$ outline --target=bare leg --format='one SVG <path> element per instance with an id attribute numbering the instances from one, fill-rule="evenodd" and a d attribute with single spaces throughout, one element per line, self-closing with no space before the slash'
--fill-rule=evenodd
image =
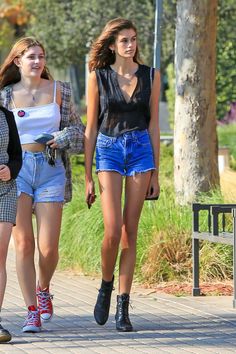
<path id="1" fill-rule="evenodd" d="M 58 255 L 58 249 L 62 215 L 62 209 L 63 211 L 62 203 L 37 203 L 35 209 L 36 218 L 37 222 L 38 240 L 39 258 L 39 284 L 41 289 L 48 287 L 57 265 L 59 256 Z"/>
<path id="2" fill-rule="evenodd" d="M 15 244 L 16 254 L 16 267 L 18 279 L 24 299 L 27 307 L 32 305 L 37 306 L 36 295 L 36 277 L 34 261 L 35 244 L 33 231 L 32 220 L 32 198 L 26 194 L 22 193 L 19 198 L 18 201 L 16 225 L 13 229 L 13 235 Z"/>
<path id="3" fill-rule="evenodd" d="M 6 267 L 6 261 L 9 243 L 12 229 L 12 224 L 7 222 L 0 222 L 0 311 L 2 306 L 5 291 L 7 278 Z"/>
<path id="4" fill-rule="evenodd" d="M 99 172 L 98 176 L 99 180 L 102 207 L 104 223 L 104 236 L 101 253 L 102 257 L 102 276 L 103 280 L 107 281 L 111 281 L 113 276 L 115 266 L 118 252 L 121 235 L 122 222 L 121 205 L 122 181 L 122 176 L 115 172 Z"/>
<path id="5" fill-rule="evenodd" d="M 135 176 L 126 178 L 125 195 L 125 202 L 123 216 L 123 221 L 121 243 L 120 268 L 119 271 L 119 290 L 120 294 L 129 294 L 131 289 L 135 265 L 136 259 L 136 248 L 138 225 L 146 193 L 150 179 L 151 172 L 146 172 L 148 173 L 136 174 Z"/>
<path id="6" fill-rule="evenodd" d="M 104 235 L 101 252 L 102 260 L 102 279 L 101 287 L 99 291 L 96 304 L 94 310 L 94 316 L 96 321 L 99 325 L 103 325 L 107 322 L 109 314 L 111 295 L 113 288 L 113 275 L 117 257 L 121 235 L 122 223 L 121 205 L 122 183 L 122 176 L 115 172 L 100 172 L 98 173 L 104 223 Z"/>

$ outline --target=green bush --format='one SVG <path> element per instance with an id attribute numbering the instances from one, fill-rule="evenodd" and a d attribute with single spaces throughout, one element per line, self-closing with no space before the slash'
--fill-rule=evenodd
<path id="1" fill-rule="evenodd" d="M 139 232 L 137 246 L 137 260 L 135 276 L 136 280 L 150 284 L 162 281 L 176 280 L 183 281 L 190 280 L 192 271 L 191 238 L 192 213 L 191 206 L 182 207 L 175 204 L 175 197 L 173 183 L 173 147 L 161 145 L 161 154 L 160 171 L 161 193 L 158 202 L 146 201 L 143 210 L 139 227 Z M 87 274 L 100 274 L 100 252 L 103 235 L 103 221 L 99 197 L 89 211 L 84 199 L 84 175 L 83 156 L 72 158 L 74 177 L 74 183 L 73 200 L 64 209 L 60 246 L 61 260 L 60 265 L 64 268 L 73 268 Z M 201 280 L 208 280 L 213 278 L 224 279 L 232 276 L 232 250 L 229 246 L 210 244 L 204 242 L 201 249 Z M 199 202 L 214 203 L 224 202 L 219 190 L 199 196 Z M 206 223 L 205 219 L 201 219 L 201 224 Z"/>
<path id="2" fill-rule="evenodd" d="M 170 126 L 173 131 L 174 127 L 174 123 L 175 105 L 175 73 L 174 64 L 172 63 L 170 63 L 167 67 L 166 71 L 168 80 L 168 88 L 166 91 L 167 102 L 168 106 L 169 116 L 169 120 Z"/>
<path id="3" fill-rule="evenodd" d="M 80 183 L 74 187 L 74 194 L 73 201 L 65 207 L 63 216 L 62 231 L 60 243 L 61 261 L 61 266 L 64 268 L 75 268 L 82 271 L 86 274 L 92 274 L 98 272 L 100 267 L 100 251 L 103 232 L 103 225 L 102 214 L 100 209 L 99 202 L 95 203 L 89 211 L 84 199 L 84 188 L 83 183 Z"/>
<path id="4" fill-rule="evenodd" d="M 230 158 L 230 167 L 235 170 L 236 170 L 236 124 L 230 124 L 228 125 L 218 126 L 217 129 L 218 136 L 219 146 L 223 147 L 227 147 L 229 148 Z"/>

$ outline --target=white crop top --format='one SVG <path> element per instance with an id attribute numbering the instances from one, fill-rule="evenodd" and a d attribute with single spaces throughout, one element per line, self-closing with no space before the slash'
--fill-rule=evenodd
<path id="1" fill-rule="evenodd" d="M 60 112 L 60 107 L 56 101 L 56 81 L 54 81 L 54 87 L 53 102 L 49 104 L 42 105 L 33 107 L 16 108 L 16 107 L 12 97 L 13 104 L 15 108 L 12 109 L 15 119 L 18 130 L 19 135 L 21 144 L 35 143 L 34 138 L 38 135 L 42 133 L 47 133 L 51 134 L 54 132 L 59 131 L 61 117 Z"/>

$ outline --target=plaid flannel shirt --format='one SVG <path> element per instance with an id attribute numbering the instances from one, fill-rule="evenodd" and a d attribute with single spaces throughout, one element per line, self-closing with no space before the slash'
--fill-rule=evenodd
<path id="1" fill-rule="evenodd" d="M 76 111 L 72 103 L 71 98 L 71 88 L 69 83 L 64 82 L 60 82 L 62 103 L 60 108 L 61 118 L 60 127 L 60 131 L 53 133 L 56 142 L 60 150 L 62 160 L 65 167 L 66 173 L 65 202 L 69 202 L 72 197 L 72 177 L 70 161 L 69 157 L 69 153 L 79 153 L 83 152 L 84 146 L 84 132 L 85 128 L 81 121 L 80 117 Z M 0 93 L 0 101 L 4 107 L 9 108 L 11 100 L 12 92 L 12 84 L 4 88 Z"/>

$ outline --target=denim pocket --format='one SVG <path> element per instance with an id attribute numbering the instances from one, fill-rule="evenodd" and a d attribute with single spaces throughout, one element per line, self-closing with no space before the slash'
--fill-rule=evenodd
<path id="1" fill-rule="evenodd" d="M 26 153 L 23 149 L 22 151 L 22 163 L 25 159 L 26 157 Z"/>
<path id="2" fill-rule="evenodd" d="M 112 137 L 107 136 L 102 134 L 99 134 L 97 138 L 97 140 L 96 144 L 97 148 L 107 148 L 111 147 L 113 143 L 116 139 Z"/>
<path id="3" fill-rule="evenodd" d="M 64 163 L 63 162 L 61 158 L 57 158 L 55 161 L 55 165 L 58 167 L 63 167 L 65 169 Z"/>
<path id="4" fill-rule="evenodd" d="M 150 138 L 149 133 L 145 131 L 146 132 L 141 133 L 138 137 L 137 135 L 137 143 L 142 146 L 146 146 L 150 145 L 151 141 L 150 143 Z"/>

